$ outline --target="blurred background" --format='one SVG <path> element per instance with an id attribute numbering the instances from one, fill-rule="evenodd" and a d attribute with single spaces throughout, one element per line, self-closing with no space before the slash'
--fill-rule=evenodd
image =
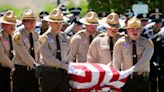
<path id="1" fill-rule="evenodd" d="M 30 8 L 34 10 L 37 15 L 38 15 L 39 12 L 44 10 L 50 12 L 53 8 L 57 7 L 61 4 L 65 5 L 67 9 L 74 7 L 80 7 L 82 9 L 80 13 L 80 16 L 84 16 L 85 15 L 87 11 L 92 10 L 96 11 L 97 13 L 101 13 L 114 11 L 120 13 L 125 13 L 123 12 L 127 9 L 131 9 L 133 4 L 137 4 L 138 2 L 142 2 L 143 4 L 147 4 L 149 8 L 149 12 L 150 11 L 155 8 L 159 8 L 163 14 L 164 12 L 164 4 L 163 0 L 0 0 L 0 11 L 7 9 L 13 10 L 17 15 L 19 17 L 20 17 L 23 10 L 27 8 Z M 68 10 L 67 12 L 69 13 Z"/>

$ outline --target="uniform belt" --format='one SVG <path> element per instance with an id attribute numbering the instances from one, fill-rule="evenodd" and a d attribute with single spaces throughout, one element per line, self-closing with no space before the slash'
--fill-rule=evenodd
<path id="1" fill-rule="evenodd" d="M 148 81 L 149 79 L 149 72 L 144 72 L 140 75 L 137 74 L 137 72 L 135 72 L 129 76 L 128 79 L 135 80 L 144 81 Z"/>
<path id="2" fill-rule="evenodd" d="M 24 70 L 28 71 L 33 70 L 32 68 L 28 66 L 24 66 L 15 64 L 16 65 L 14 65 L 17 70 Z"/>
<path id="3" fill-rule="evenodd" d="M 54 67 L 43 66 L 39 66 L 41 70 L 42 68 L 43 71 L 47 71 L 58 72 L 63 72 L 67 73 L 67 71 L 65 69 Z"/>

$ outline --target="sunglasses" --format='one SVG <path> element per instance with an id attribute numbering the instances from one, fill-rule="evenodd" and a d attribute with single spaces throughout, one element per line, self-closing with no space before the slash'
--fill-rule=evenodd
<path id="1" fill-rule="evenodd" d="M 34 20 L 23 20 L 23 22 L 30 22 L 31 23 L 36 21 Z"/>
<path id="2" fill-rule="evenodd" d="M 119 28 L 121 26 L 118 24 L 111 24 L 109 25 L 113 28 Z"/>

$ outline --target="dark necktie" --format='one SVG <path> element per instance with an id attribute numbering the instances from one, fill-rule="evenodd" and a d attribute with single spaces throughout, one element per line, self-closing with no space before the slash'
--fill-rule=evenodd
<path id="1" fill-rule="evenodd" d="M 56 41 L 57 47 L 56 58 L 60 60 L 61 60 L 61 52 L 59 39 L 58 35 L 56 35 Z"/>
<path id="2" fill-rule="evenodd" d="M 137 63 L 137 56 L 136 45 L 136 41 L 132 40 L 133 46 L 133 65 Z"/>
<path id="3" fill-rule="evenodd" d="M 110 37 L 110 47 L 111 57 L 113 54 L 113 37 Z"/>
<path id="4" fill-rule="evenodd" d="M 12 38 L 10 34 L 9 36 L 10 48 L 10 53 L 9 57 L 11 61 L 14 56 L 13 53 L 13 49 Z"/>
<path id="5" fill-rule="evenodd" d="M 30 52 L 31 56 L 35 59 L 34 46 L 33 36 L 31 32 L 30 34 L 30 44 L 31 48 L 30 46 Z"/>
<path id="6" fill-rule="evenodd" d="M 90 35 L 89 38 L 89 42 L 91 43 L 93 39 L 92 35 Z"/>

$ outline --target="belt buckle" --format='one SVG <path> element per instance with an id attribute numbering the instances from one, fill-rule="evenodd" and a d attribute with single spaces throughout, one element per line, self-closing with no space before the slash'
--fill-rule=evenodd
<path id="1" fill-rule="evenodd" d="M 32 68 L 28 66 L 27 67 L 27 71 L 33 70 L 32 69 Z"/>

